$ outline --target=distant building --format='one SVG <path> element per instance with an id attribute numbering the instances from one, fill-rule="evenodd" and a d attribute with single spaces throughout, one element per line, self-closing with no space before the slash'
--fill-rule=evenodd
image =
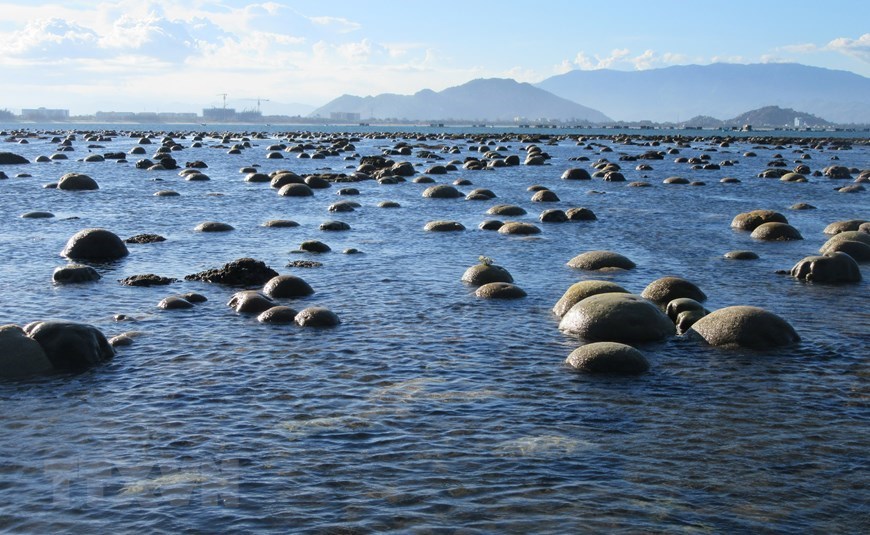
<path id="1" fill-rule="evenodd" d="M 107 112 L 99 111 L 95 113 L 95 119 L 100 122 L 136 122 L 136 112 Z"/>
<path id="2" fill-rule="evenodd" d="M 254 110 L 244 110 L 241 112 L 236 113 L 233 119 L 237 122 L 246 123 L 257 123 L 262 122 L 262 116 L 261 112 Z"/>
<path id="3" fill-rule="evenodd" d="M 349 112 L 330 112 L 330 120 L 337 121 L 358 122 L 361 117 L 361 113 Z"/>
<path id="4" fill-rule="evenodd" d="M 215 122 L 227 122 L 235 120 L 236 116 L 236 110 L 233 108 L 207 108 L 202 111 L 203 120 Z"/>
<path id="5" fill-rule="evenodd" d="M 199 118 L 195 113 L 179 112 L 180 113 L 170 112 L 162 112 L 157 115 L 158 122 L 171 123 L 199 123 Z"/>
<path id="6" fill-rule="evenodd" d="M 35 109 L 21 109 L 21 119 L 31 121 L 67 121 L 69 118 L 69 110 L 65 109 L 49 109 L 42 107 Z"/>

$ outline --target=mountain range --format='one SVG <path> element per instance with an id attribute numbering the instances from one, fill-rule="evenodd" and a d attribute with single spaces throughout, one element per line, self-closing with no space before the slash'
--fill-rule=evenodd
<path id="1" fill-rule="evenodd" d="M 798 109 L 839 124 L 870 123 L 870 79 L 851 72 L 814 67 L 791 63 L 741 64 L 717 63 L 709 65 L 687 65 L 637 71 L 593 70 L 576 70 L 549 78 L 535 85 L 552 93 L 597 109 L 619 121 L 681 122 L 699 114 L 723 119 L 733 117 L 748 110 L 769 106 Z"/>
<path id="2" fill-rule="evenodd" d="M 577 70 L 548 78 L 537 84 L 520 83 L 510 79 L 478 79 L 437 92 L 426 88 L 412 95 L 386 94 L 365 97 L 344 95 L 311 112 L 310 116 L 329 118 L 332 113 L 358 113 L 361 119 L 400 119 L 418 121 L 454 120 L 476 122 L 501 122 L 555 120 L 566 122 L 606 123 L 625 122 L 689 123 L 701 119 L 728 122 L 736 121 L 740 113 L 772 106 L 787 109 L 794 114 L 804 113 L 823 121 L 840 124 L 870 124 L 870 79 L 854 73 L 789 63 L 743 64 L 718 63 L 709 65 L 688 65 L 638 71 L 592 70 Z M 790 124 L 796 115 L 787 120 L 768 124 Z"/>
<path id="3" fill-rule="evenodd" d="M 412 95 L 384 94 L 364 97 L 343 95 L 311 113 L 312 116 L 329 117 L 331 113 L 359 113 L 361 118 L 402 119 L 419 121 L 442 120 L 465 120 L 481 122 L 513 121 L 517 119 L 534 121 L 544 119 L 598 123 L 612 122 L 610 118 L 598 111 L 561 97 L 527 83 L 519 83 L 513 79 L 478 79 L 437 92 L 426 88 Z"/>

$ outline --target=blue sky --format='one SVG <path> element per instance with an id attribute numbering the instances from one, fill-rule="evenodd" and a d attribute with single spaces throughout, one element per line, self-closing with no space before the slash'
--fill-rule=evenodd
<path id="1" fill-rule="evenodd" d="M 303 103 L 317 107 L 345 93 L 363 96 L 386 92 L 408 94 L 427 88 L 439 90 L 477 78 L 508 77 L 531 84 L 572 69 L 650 69 L 682 64 L 794 62 L 870 75 L 870 1 L 711 2 L 659 1 L 515 1 L 485 2 L 441 0 L 435 2 L 364 0 L 246 2 L 221 0 L 122 0 L 80 1 L 0 0 L 0 108 L 65 107 L 75 114 L 102 111 L 195 111 L 221 103 L 220 93 L 227 93 L 230 104 L 255 106 L 252 99 L 263 98 L 262 111 L 280 113 L 279 103 Z"/>

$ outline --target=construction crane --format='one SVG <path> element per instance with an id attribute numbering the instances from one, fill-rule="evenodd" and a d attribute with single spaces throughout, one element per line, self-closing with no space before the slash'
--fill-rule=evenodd
<path id="1" fill-rule="evenodd" d="M 256 101 L 257 103 L 257 108 L 256 110 L 259 114 L 260 110 L 260 103 L 263 102 L 268 102 L 271 100 L 261 98 L 257 97 L 259 98 L 251 98 L 245 99 L 243 100 L 252 101 Z"/>
<path id="2" fill-rule="evenodd" d="M 226 93 L 219 93 L 221 94 L 217 94 L 217 96 L 222 96 L 223 102 L 223 109 L 226 109 L 226 98 L 228 94 Z"/>

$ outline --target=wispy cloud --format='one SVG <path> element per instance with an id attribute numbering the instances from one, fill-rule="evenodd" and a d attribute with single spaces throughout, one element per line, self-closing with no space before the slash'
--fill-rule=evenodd
<path id="1" fill-rule="evenodd" d="M 317 25 L 329 27 L 334 29 L 340 33 L 349 33 L 360 29 L 361 25 L 360 24 L 341 17 L 319 16 L 315 16 L 313 17 L 307 17 L 311 22 Z"/>
<path id="2" fill-rule="evenodd" d="M 644 70 L 663 66 L 686 63 L 689 59 L 687 55 L 668 52 L 661 54 L 649 49 L 633 57 L 632 52 L 626 48 L 612 50 L 608 55 L 589 54 L 584 51 L 578 52 L 574 58 L 564 60 L 553 68 L 556 73 L 564 73 L 574 69 L 591 70 L 613 68 L 621 66 L 632 67 L 637 70 Z"/>
<path id="3" fill-rule="evenodd" d="M 838 38 L 831 41 L 825 46 L 825 49 L 838 52 L 858 59 L 865 62 L 870 62 L 870 33 L 865 33 L 857 39 L 853 39 L 844 37 Z"/>

